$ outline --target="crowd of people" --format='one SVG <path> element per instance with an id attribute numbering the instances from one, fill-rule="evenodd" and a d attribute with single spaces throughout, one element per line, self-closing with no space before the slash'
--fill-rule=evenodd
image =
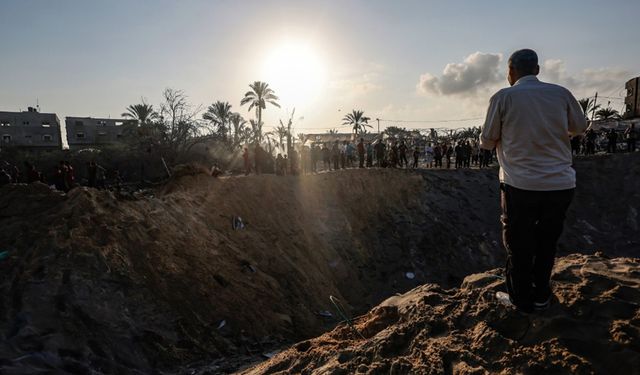
<path id="1" fill-rule="evenodd" d="M 363 137 L 358 142 L 346 141 L 338 141 L 323 143 L 314 143 L 309 146 L 302 146 L 299 151 L 292 150 L 289 155 L 277 154 L 273 168 L 276 175 L 293 175 L 313 173 L 351 168 L 394 168 L 415 169 L 419 167 L 432 168 L 469 168 L 474 167 L 483 168 L 488 167 L 493 158 L 492 152 L 480 149 L 477 141 L 464 140 L 451 144 L 444 142 L 435 144 L 414 142 L 410 144 L 404 140 L 377 140 L 373 142 L 365 142 Z M 258 174 L 265 172 L 265 152 L 260 146 L 256 146 L 252 156 L 249 148 L 244 148 L 243 157 L 245 175 L 254 172 Z"/>
<path id="2" fill-rule="evenodd" d="M 603 129 L 597 132 L 591 128 L 586 131 L 583 135 L 577 135 L 571 138 L 571 147 L 573 155 L 592 155 L 600 151 L 604 151 L 607 153 L 615 153 L 622 150 L 633 153 L 636 149 L 636 144 L 638 136 L 634 123 L 631 123 L 622 133 L 614 129 Z"/>
<path id="3" fill-rule="evenodd" d="M 17 165 L 6 162 L 0 163 L 0 185 L 12 183 L 26 183 L 41 182 L 57 190 L 67 192 L 80 184 L 76 175 L 76 171 L 72 165 L 67 159 L 59 162 L 50 174 L 43 172 L 33 163 L 25 161 L 22 169 Z M 106 183 L 108 174 L 106 169 L 94 161 L 86 162 L 86 185 L 90 187 L 99 188 L 107 188 Z M 112 173 L 111 179 L 118 187 L 121 181 L 117 170 Z"/>

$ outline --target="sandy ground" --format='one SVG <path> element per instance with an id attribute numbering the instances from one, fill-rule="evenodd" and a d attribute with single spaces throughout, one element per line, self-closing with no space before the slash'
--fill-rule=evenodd
<path id="1" fill-rule="evenodd" d="M 63 195 L 38 184 L 6 186 L 0 189 L 0 251 L 7 252 L 0 265 L 0 373 L 33 373 L 51 371 L 114 373 L 197 371 L 225 372 L 293 341 L 310 338 L 334 327 L 339 320 L 327 296 L 339 297 L 349 314 L 363 314 L 389 296 L 405 292 L 425 283 L 438 283 L 443 288 L 458 287 L 465 276 L 501 266 L 504 258 L 499 242 L 497 171 L 493 170 L 436 171 L 350 170 L 303 177 L 252 176 L 239 178 L 215 179 L 186 167 L 169 184 L 149 194 L 120 195 L 81 187 Z M 579 185 L 560 246 L 561 254 L 599 251 L 613 258 L 638 254 L 637 215 L 640 199 L 638 155 L 618 155 L 578 160 Z M 240 216 L 246 225 L 243 230 L 232 230 L 233 216 Z"/>
<path id="2" fill-rule="evenodd" d="M 298 343 L 270 360 L 241 373 L 245 375 L 275 374 L 569 374 L 640 374 L 640 259 L 620 258 L 611 259 L 576 254 L 559 259 L 556 265 L 553 280 L 556 299 L 547 311 L 533 314 L 522 314 L 495 301 L 495 291 L 503 289 L 499 270 L 468 276 L 460 288 L 446 290 L 435 284 L 426 284 L 404 294 L 391 297 L 365 315 L 355 319 L 353 329 L 344 324 L 320 337 Z"/>

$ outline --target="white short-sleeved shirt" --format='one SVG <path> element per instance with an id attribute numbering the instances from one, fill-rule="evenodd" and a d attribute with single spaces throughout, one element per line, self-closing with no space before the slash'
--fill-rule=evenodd
<path id="1" fill-rule="evenodd" d="M 500 167 L 499 177 L 501 182 L 523 190 L 547 191 L 571 189 L 575 187 L 575 172 L 572 166 L 572 156 L 569 136 L 583 133 L 587 126 L 585 117 L 579 104 L 568 90 L 560 86 L 539 81 L 533 74 L 521 78 L 511 87 L 500 90 L 491 99 L 480 139 L 482 148 L 492 150 L 495 146 Z"/>

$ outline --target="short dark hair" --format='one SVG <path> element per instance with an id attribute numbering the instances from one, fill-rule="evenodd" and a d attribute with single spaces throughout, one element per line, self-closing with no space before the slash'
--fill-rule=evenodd
<path id="1" fill-rule="evenodd" d="M 509 57 L 508 65 L 517 71 L 522 74 L 533 74 L 538 66 L 538 57 L 535 51 L 528 49 L 522 49 L 515 52 Z"/>

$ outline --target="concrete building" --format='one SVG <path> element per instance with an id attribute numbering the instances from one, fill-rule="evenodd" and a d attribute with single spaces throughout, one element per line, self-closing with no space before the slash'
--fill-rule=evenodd
<path id="1" fill-rule="evenodd" d="M 60 122 L 56 114 L 52 113 L 41 113 L 35 108 L 29 107 L 27 111 L 19 112 L 0 112 L 0 148 L 13 147 L 34 150 L 58 150 L 62 149 L 62 143 L 60 126 Z"/>
<path id="2" fill-rule="evenodd" d="M 66 117 L 65 124 L 68 144 L 70 149 L 86 148 L 117 144 L 122 141 L 124 126 L 130 120 L 118 119 L 111 119 L 84 117 Z"/>

